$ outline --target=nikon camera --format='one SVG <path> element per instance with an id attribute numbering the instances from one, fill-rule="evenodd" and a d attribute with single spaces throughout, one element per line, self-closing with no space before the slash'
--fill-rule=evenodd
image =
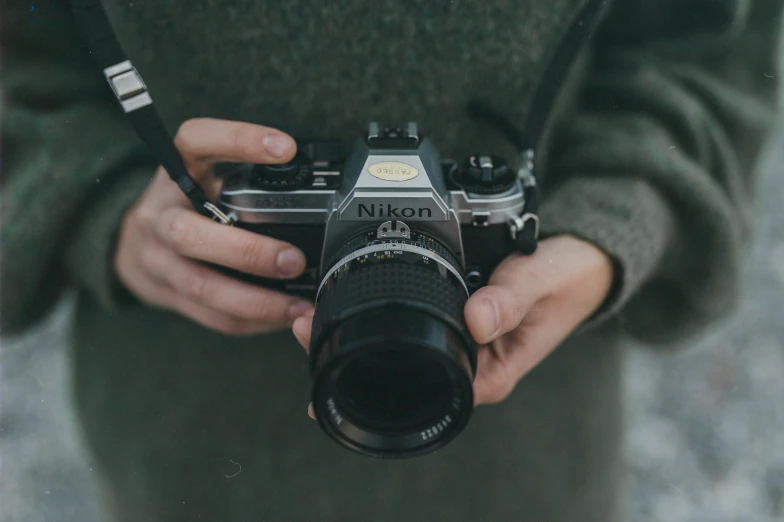
<path id="1" fill-rule="evenodd" d="M 337 140 L 300 141 L 294 160 L 282 165 L 234 165 L 226 177 L 218 205 L 241 228 L 289 242 L 305 252 L 308 267 L 302 277 L 288 282 L 243 276 L 265 286 L 314 300 L 315 312 L 309 353 L 314 411 L 322 428 L 338 443 L 364 455 L 392 458 L 408 457 L 431 452 L 452 440 L 467 423 L 473 406 L 472 382 L 476 373 L 477 350 L 464 322 L 463 309 L 470 294 L 482 286 L 501 260 L 514 251 L 533 253 L 538 233 L 531 153 L 523 153 L 520 169 L 514 170 L 500 157 L 477 154 L 460 161 L 441 160 L 435 147 L 411 122 L 404 128 L 387 128 L 371 123 L 366 134 L 349 146 Z"/>

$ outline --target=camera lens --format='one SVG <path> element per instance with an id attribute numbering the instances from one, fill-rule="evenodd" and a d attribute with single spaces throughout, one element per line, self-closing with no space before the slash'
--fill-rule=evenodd
<path id="1" fill-rule="evenodd" d="M 435 418 L 443 416 L 451 398 L 448 375 L 443 366 L 433 359 L 414 350 L 396 350 L 393 346 L 381 351 L 358 358 L 347 364 L 339 374 L 336 385 L 339 402 L 349 417 L 357 419 L 366 429 L 393 433 L 410 431 L 424 427 Z"/>
<path id="2" fill-rule="evenodd" d="M 312 372 L 314 379 L 312 398 L 317 417 L 324 430 L 339 443 L 362 454 L 390 458 L 410 457 L 435 450 L 453 439 L 467 423 L 473 404 L 472 384 L 476 363 L 476 348 L 464 324 L 462 312 L 468 293 L 454 256 L 435 239 L 412 230 L 408 238 L 379 239 L 374 232 L 363 233 L 352 240 L 334 257 L 319 289 L 310 350 Z"/>

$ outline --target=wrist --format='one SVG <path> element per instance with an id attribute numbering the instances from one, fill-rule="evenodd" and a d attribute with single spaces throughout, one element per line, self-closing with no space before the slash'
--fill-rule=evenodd
<path id="1" fill-rule="evenodd" d="M 672 217 L 669 207 L 658 191 L 644 180 L 615 176 L 575 176 L 554 187 L 543 201 L 540 212 L 542 238 L 571 235 L 597 247 L 610 258 L 612 270 L 611 283 L 604 300 L 588 321 L 592 326 L 617 313 L 655 273 L 666 249 L 673 225 Z"/>

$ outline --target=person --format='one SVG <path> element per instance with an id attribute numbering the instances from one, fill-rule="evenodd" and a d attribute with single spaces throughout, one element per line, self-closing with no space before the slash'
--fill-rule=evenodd
<path id="1" fill-rule="evenodd" d="M 3 0 L 2 334 L 26 330 L 47 313 L 66 287 L 79 290 L 70 339 L 75 403 L 107 513 L 113 521 L 268 520 L 474 521 L 478 520 L 609 521 L 623 517 L 623 490 L 621 365 L 629 337 L 663 348 L 688 339 L 729 313 L 738 297 L 740 265 L 752 231 L 756 160 L 776 117 L 783 5 L 779 0 L 634 0 L 606 4 L 605 17 L 570 72 L 539 151 L 542 194 L 540 248 L 531 256 L 510 256 L 466 305 L 465 318 L 481 349 L 474 393 L 478 406 L 466 431 L 434 455 L 401 461 L 376 460 L 352 454 L 331 441 L 305 413 L 309 389 L 305 354 L 291 334 L 307 345 L 312 304 L 235 280 L 207 267 L 208 262 L 274 278 L 294 278 L 303 268 L 302 253 L 287 243 L 216 224 L 196 214 L 129 127 L 79 36 L 65 1 L 40 0 L 32 4 Z M 151 3 L 104 1 L 126 53 L 140 70 L 190 172 L 214 197 L 220 189 L 212 165 L 228 161 L 280 163 L 294 156 L 293 135 L 353 139 L 369 121 L 416 120 L 447 158 L 475 149 L 510 158 L 512 151 L 499 134 L 465 116 L 467 101 L 481 99 L 515 123 L 522 121 L 536 83 L 582 2 L 575 0 L 361 2 L 357 0 L 218 3 L 195 0 Z"/>

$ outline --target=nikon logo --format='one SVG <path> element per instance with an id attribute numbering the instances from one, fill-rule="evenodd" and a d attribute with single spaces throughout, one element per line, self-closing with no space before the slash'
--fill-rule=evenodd
<path id="1" fill-rule="evenodd" d="M 372 218 L 401 217 L 410 218 L 416 216 L 420 218 L 432 218 L 432 209 L 424 207 L 419 208 L 407 207 L 395 207 L 390 204 L 378 204 L 372 203 L 367 205 L 360 203 L 358 206 L 358 218 L 367 217 Z"/>

